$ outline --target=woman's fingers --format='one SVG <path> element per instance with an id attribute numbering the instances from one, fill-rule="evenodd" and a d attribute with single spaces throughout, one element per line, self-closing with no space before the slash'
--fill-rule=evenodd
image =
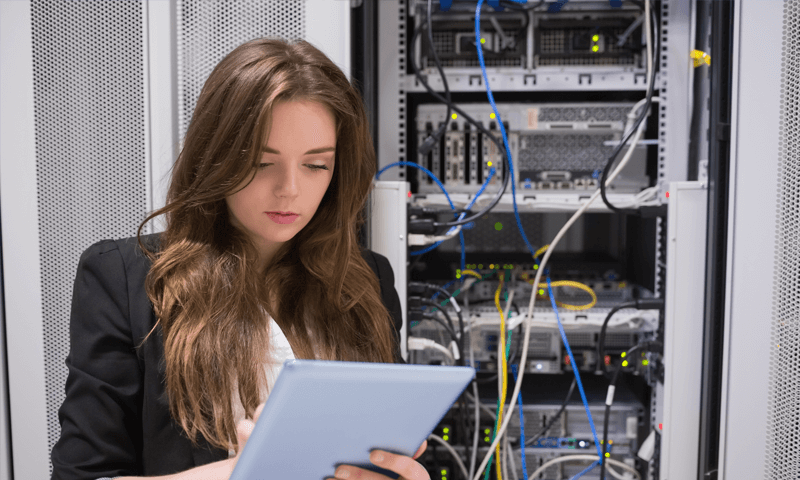
<path id="1" fill-rule="evenodd" d="M 370 453 L 370 461 L 377 466 L 399 474 L 403 480 L 430 480 L 430 477 L 423 466 L 410 457 L 390 453 L 383 451 L 377 450 Z M 336 479 L 347 480 L 387 480 L 386 476 L 374 472 L 349 465 L 343 465 L 337 468 L 334 475 Z"/>
<path id="2" fill-rule="evenodd" d="M 265 403 L 261 403 L 256 409 L 254 413 L 254 422 L 257 422 L 260 415 L 263 410 Z"/>
<path id="3" fill-rule="evenodd" d="M 254 422 L 250 420 L 246 419 L 242 419 L 237 423 L 236 430 L 238 446 L 237 454 L 241 452 L 244 446 L 252 432 L 254 427 Z"/>
<path id="4" fill-rule="evenodd" d="M 410 457 L 401 455 L 394 454 L 379 450 L 375 450 L 370 455 L 370 461 L 374 464 L 380 467 L 397 473 L 403 478 L 409 480 L 430 480 L 430 476 L 423 466 Z"/>
<path id="5" fill-rule="evenodd" d="M 412 458 L 415 459 L 419 457 L 423 454 L 427 447 L 427 440 L 424 440 L 422 444 Z"/>

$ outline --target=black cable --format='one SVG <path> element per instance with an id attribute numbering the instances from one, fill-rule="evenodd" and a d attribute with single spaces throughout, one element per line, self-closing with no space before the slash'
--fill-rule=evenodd
<path id="1" fill-rule="evenodd" d="M 457 338 L 454 331 L 451 327 L 447 325 L 447 323 L 440 318 L 434 314 L 430 313 L 422 313 L 422 317 L 425 319 L 431 320 L 437 323 L 442 326 L 445 330 L 451 337 L 452 340 L 456 340 Z"/>
<path id="2" fill-rule="evenodd" d="M 448 299 L 452 299 L 451 304 L 455 305 L 455 300 L 450 292 L 441 287 L 437 285 L 424 283 L 426 284 L 420 284 L 423 285 L 430 290 L 434 290 L 444 295 L 444 297 Z M 456 310 L 454 309 L 458 317 L 459 323 L 459 331 L 461 339 L 465 338 L 465 325 L 462 313 L 461 313 L 460 309 Z"/>
<path id="3" fill-rule="evenodd" d="M 446 130 L 450 120 L 451 112 L 451 94 L 447 80 L 434 46 L 432 31 L 432 0 L 428 0 L 427 7 L 427 32 L 431 53 L 436 67 L 442 79 L 446 100 L 447 110 L 445 120 L 434 134 L 425 139 L 418 149 L 421 154 L 427 155 L 440 140 Z"/>
<path id="4" fill-rule="evenodd" d="M 461 109 L 431 88 L 421 74 L 412 53 L 409 57 L 412 68 L 417 79 L 433 97 L 444 103 L 449 105 L 452 109 L 461 116 L 494 143 L 498 147 L 498 151 L 502 153 L 503 157 L 507 159 L 507 154 L 503 142 L 499 140 L 478 122 Z M 508 168 L 503 169 L 504 177 L 502 186 L 490 203 L 482 210 L 471 217 L 449 222 L 432 222 L 435 227 L 449 227 L 463 225 L 474 221 L 488 213 L 500 200 L 507 189 L 510 178 L 510 173 Z M 422 30 L 417 29 L 411 42 L 412 50 Z"/>
<path id="5" fill-rule="evenodd" d="M 638 302 L 634 301 L 624 302 L 613 307 L 607 315 L 601 327 L 598 339 L 597 352 L 597 360 L 596 373 L 600 374 L 605 372 L 606 368 L 604 359 L 605 355 L 605 340 L 607 328 L 611 318 L 619 311 L 626 308 L 636 308 Z"/>
<path id="6" fill-rule="evenodd" d="M 600 189 L 602 200 L 609 209 L 617 213 L 627 213 L 626 211 L 611 204 L 607 197 L 606 190 L 606 181 L 616 158 L 641 124 L 646 117 L 652 103 L 652 98 L 655 87 L 655 76 L 657 69 L 656 58 L 659 54 L 660 44 L 657 25 L 656 21 L 652 21 L 652 38 L 647 39 L 648 42 L 652 42 L 653 50 L 653 64 L 644 106 L 641 113 L 633 126 L 619 143 L 610 156 L 603 170 L 600 181 Z M 655 18 L 654 8 L 651 8 L 651 16 Z"/>
<path id="7" fill-rule="evenodd" d="M 550 420 L 546 425 L 537 435 L 526 440 L 525 445 L 531 445 L 546 434 L 557 420 L 558 420 L 565 410 L 572 396 L 576 386 L 577 382 L 574 377 L 566 397 L 557 413 Z"/>
<path id="8" fill-rule="evenodd" d="M 622 303 L 613 307 L 607 315 L 601 327 L 598 339 L 597 356 L 597 365 L 595 370 L 598 374 L 606 372 L 604 359 L 605 355 L 605 339 L 608 325 L 613 315 L 624 308 L 635 308 L 639 310 L 651 310 L 653 309 L 664 310 L 664 299 L 660 298 L 646 298 Z"/>
<path id="9" fill-rule="evenodd" d="M 423 298 L 420 302 L 421 304 L 436 308 L 441 312 L 446 319 L 453 339 L 456 343 L 458 350 L 459 358 L 455 363 L 462 365 L 464 364 L 463 345 L 463 337 L 457 336 L 455 328 L 451 318 L 444 308 L 439 305 L 435 302 Z M 427 314 L 423 314 L 423 317 L 427 318 Z"/>

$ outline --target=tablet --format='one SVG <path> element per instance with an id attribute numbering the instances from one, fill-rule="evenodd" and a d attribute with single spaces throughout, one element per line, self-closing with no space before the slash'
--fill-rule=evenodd
<path id="1" fill-rule="evenodd" d="M 273 388 L 229 480 L 282 480 L 287 479 L 320 480 L 331 477 L 339 464 L 350 464 L 382 473 L 395 479 L 397 475 L 379 469 L 369 461 L 369 453 L 375 449 L 411 456 L 434 429 L 476 373 L 472 367 L 431 366 L 306 360 L 287 360 Z"/>

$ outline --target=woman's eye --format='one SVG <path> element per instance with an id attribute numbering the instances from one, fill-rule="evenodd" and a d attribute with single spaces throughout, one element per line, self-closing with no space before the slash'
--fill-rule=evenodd
<path id="1" fill-rule="evenodd" d="M 311 164 L 307 166 L 313 170 L 328 170 L 328 167 L 325 165 L 319 165 Z"/>
<path id="2" fill-rule="evenodd" d="M 262 163 L 259 165 L 259 169 L 262 169 L 268 166 L 269 165 L 271 165 L 271 163 Z"/>

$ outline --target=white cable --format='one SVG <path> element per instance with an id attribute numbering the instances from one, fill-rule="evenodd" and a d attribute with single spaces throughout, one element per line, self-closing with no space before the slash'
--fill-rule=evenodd
<path id="1" fill-rule="evenodd" d="M 408 236 L 408 245 L 417 246 L 429 245 L 437 242 L 451 239 L 458 235 L 462 228 L 460 225 L 456 227 L 452 227 L 445 235 L 434 236 L 436 235 L 410 234 Z"/>
<path id="2" fill-rule="evenodd" d="M 530 322 L 534 309 L 537 289 L 546 265 L 553 251 L 568 230 L 577 220 L 600 195 L 599 188 L 586 202 L 581 208 L 577 210 L 561 229 L 550 244 L 549 248 L 545 252 L 534 280 L 527 316 L 518 376 L 512 396 L 508 413 L 497 433 L 486 455 L 477 470 L 474 480 L 479 480 L 480 474 L 486 467 L 493 451 L 508 427 L 521 386 L 525 371 L 523 367 L 526 363 L 529 345 Z M 639 126 L 624 157 L 608 177 L 605 185 L 608 186 L 619 174 L 628 163 L 637 144 L 643 133 L 646 122 L 642 121 Z M 651 48 L 648 48 L 648 76 L 649 80 L 648 91 L 654 80 L 652 69 L 652 55 Z M 649 10 L 645 22 L 649 35 Z M 648 36 L 647 45 L 651 46 L 651 36 Z"/>
<path id="3" fill-rule="evenodd" d="M 506 464 L 508 469 L 512 475 L 508 475 L 508 471 L 504 473 L 504 478 L 509 479 L 515 478 L 513 479 L 519 478 L 517 475 L 517 467 L 516 463 L 514 459 L 514 453 L 510 445 L 509 440 L 507 434 L 505 437 L 505 450 L 507 455 L 507 459 Z"/>
<path id="4" fill-rule="evenodd" d="M 454 365 L 455 361 L 452 352 L 448 348 L 441 345 L 430 339 L 418 337 L 408 337 L 408 350 L 419 350 L 432 349 L 444 354 Z"/>
<path id="5" fill-rule="evenodd" d="M 534 309 L 536 297 L 534 293 L 537 289 L 546 265 L 553 251 L 568 230 L 577 220 L 600 195 L 599 188 L 572 216 L 558 233 L 545 252 L 533 283 L 524 335 L 518 375 L 512 396 L 508 413 L 497 433 L 486 455 L 477 470 L 474 480 L 480 480 L 480 473 L 485 469 L 492 454 L 501 437 L 504 435 L 512 415 L 516 400 L 519 395 L 523 377 L 525 372 L 524 365 L 526 364 L 529 345 L 530 322 Z M 606 187 L 616 178 L 631 158 L 633 151 L 643 132 L 646 122 L 642 121 L 625 155 L 618 165 L 609 176 L 606 182 Z"/>
<path id="6" fill-rule="evenodd" d="M 475 406 L 475 421 L 473 441 L 471 454 L 469 475 L 465 478 L 467 480 L 471 479 L 474 473 L 477 459 L 477 449 L 479 436 L 480 418 L 480 405 L 477 400 L 479 396 L 477 383 L 476 379 L 473 379 L 472 383 L 474 395 L 473 402 Z M 474 367 L 475 363 L 474 358 L 474 349 L 472 336 L 470 336 L 469 349 L 470 365 Z"/>
<path id="7" fill-rule="evenodd" d="M 446 450 L 452 455 L 461 471 L 464 476 L 468 475 L 468 472 L 460 456 L 450 444 L 449 444 L 440 437 L 434 434 L 430 434 L 428 438 L 435 441 L 445 447 Z"/>
<path id="8" fill-rule="evenodd" d="M 548 468 L 557 464 L 572 461 L 596 461 L 600 458 L 595 455 L 566 455 L 554 458 L 546 462 L 526 478 L 532 480 L 542 473 Z M 617 460 L 606 457 L 607 469 L 611 475 L 620 480 L 627 480 L 624 476 L 618 472 L 610 468 L 610 465 L 617 466 L 631 473 L 639 480 L 641 480 L 641 477 L 638 471 L 626 464 Z"/>

